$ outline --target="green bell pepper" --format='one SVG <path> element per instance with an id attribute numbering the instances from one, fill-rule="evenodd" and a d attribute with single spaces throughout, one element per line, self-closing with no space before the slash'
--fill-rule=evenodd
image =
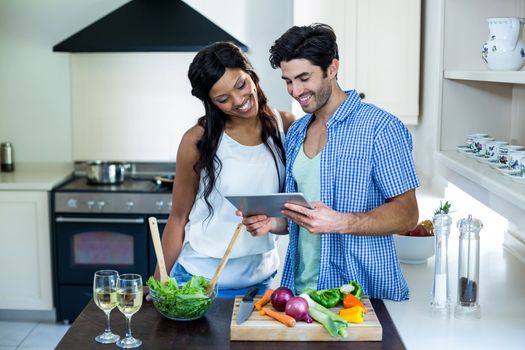
<path id="1" fill-rule="evenodd" d="M 310 296 L 313 300 L 321 305 L 326 308 L 331 308 L 337 306 L 341 301 L 343 296 L 339 289 L 340 288 L 334 288 L 322 290 L 317 291 L 310 288 L 307 288 L 304 292 Z"/>
<path id="2" fill-rule="evenodd" d="M 363 291 L 361 286 L 356 282 L 355 281 L 351 281 L 351 282 L 340 287 L 340 292 L 344 295 L 348 294 L 352 294 L 358 298 L 360 300 L 362 300 L 363 295 Z"/>

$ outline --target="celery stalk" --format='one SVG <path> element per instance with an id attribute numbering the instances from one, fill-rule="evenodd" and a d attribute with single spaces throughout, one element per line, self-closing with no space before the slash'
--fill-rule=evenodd
<path id="1" fill-rule="evenodd" d="M 348 322 L 336 314 L 311 299 L 311 297 L 305 293 L 299 295 L 306 300 L 309 306 L 308 312 L 313 319 L 322 324 L 332 337 L 339 335 L 343 337 L 347 337 L 348 333 L 347 332 Z"/>

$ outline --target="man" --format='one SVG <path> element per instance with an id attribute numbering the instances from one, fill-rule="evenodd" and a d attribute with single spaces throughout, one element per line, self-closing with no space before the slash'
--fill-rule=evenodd
<path id="1" fill-rule="evenodd" d="M 289 244 L 281 284 L 299 293 L 308 288 L 321 289 L 338 287 L 350 281 L 356 281 L 363 287 L 364 293 L 372 298 L 385 298 L 395 300 L 408 300 L 408 287 L 402 274 L 391 234 L 411 230 L 418 222 L 418 211 L 415 190 L 419 185 L 412 157 L 412 143 L 410 133 L 396 117 L 374 106 L 361 102 L 356 90 L 343 91 L 336 82 L 339 65 L 336 37 L 331 27 L 322 23 L 308 26 L 293 27 L 281 36 L 270 49 L 270 61 L 273 68 L 280 68 L 289 94 L 298 101 L 306 115 L 291 126 L 286 137 L 286 192 L 303 192 L 310 201 L 314 201 L 314 210 L 288 203 L 282 213 L 288 218 Z M 253 235 L 284 231 L 278 219 L 256 216 L 242 220 Z"/>

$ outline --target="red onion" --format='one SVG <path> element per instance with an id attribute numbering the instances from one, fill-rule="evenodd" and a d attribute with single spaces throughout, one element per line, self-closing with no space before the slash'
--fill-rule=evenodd
<path id="1" fill-rule="evenodd" d="M 304 321 L 308 323 L 312 323 L 312 319 L 308 312 L 309 308 L 308 303 L 304 298 L 300 297 L 293 297 L 286 303 L 285 312 L 286 314 L 292 317 L 297 321 Z"/>
<path id="2" fill-rule="evenodd" d="M 294 295 L 292 291 L 288 288 L 284 287 L 280 287 L 276 289 L 275 289 L 271 296 L 271 303 L 275 310 L 280 311 L 284 311 L 287 303 L 289 299 L 290 299 L 295 296 Z"/>

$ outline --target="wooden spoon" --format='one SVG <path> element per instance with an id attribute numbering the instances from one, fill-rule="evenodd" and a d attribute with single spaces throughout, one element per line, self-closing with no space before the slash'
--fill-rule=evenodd
<path id="1" fill-rule="evenodd" d="M 226 250 L 214 275 L 211 280 L 206 290 L 207 293 L 212 292 L 216 284 L 220 274 L 229 258 L 230 254 L 237 239 L 244 226 L 241 222 L 237 226 Z"/>
<path id="2" fill-rule="evenodd" d="M 149 217 L 148 220 L 149 224 L 155 252 L 157 259 L 160 275 L 160 282 L 163 283 L 167 282 L 169 278 L 167 273 L 162 247 L 157 223 L 157 219 L 154 217 Z"/>

